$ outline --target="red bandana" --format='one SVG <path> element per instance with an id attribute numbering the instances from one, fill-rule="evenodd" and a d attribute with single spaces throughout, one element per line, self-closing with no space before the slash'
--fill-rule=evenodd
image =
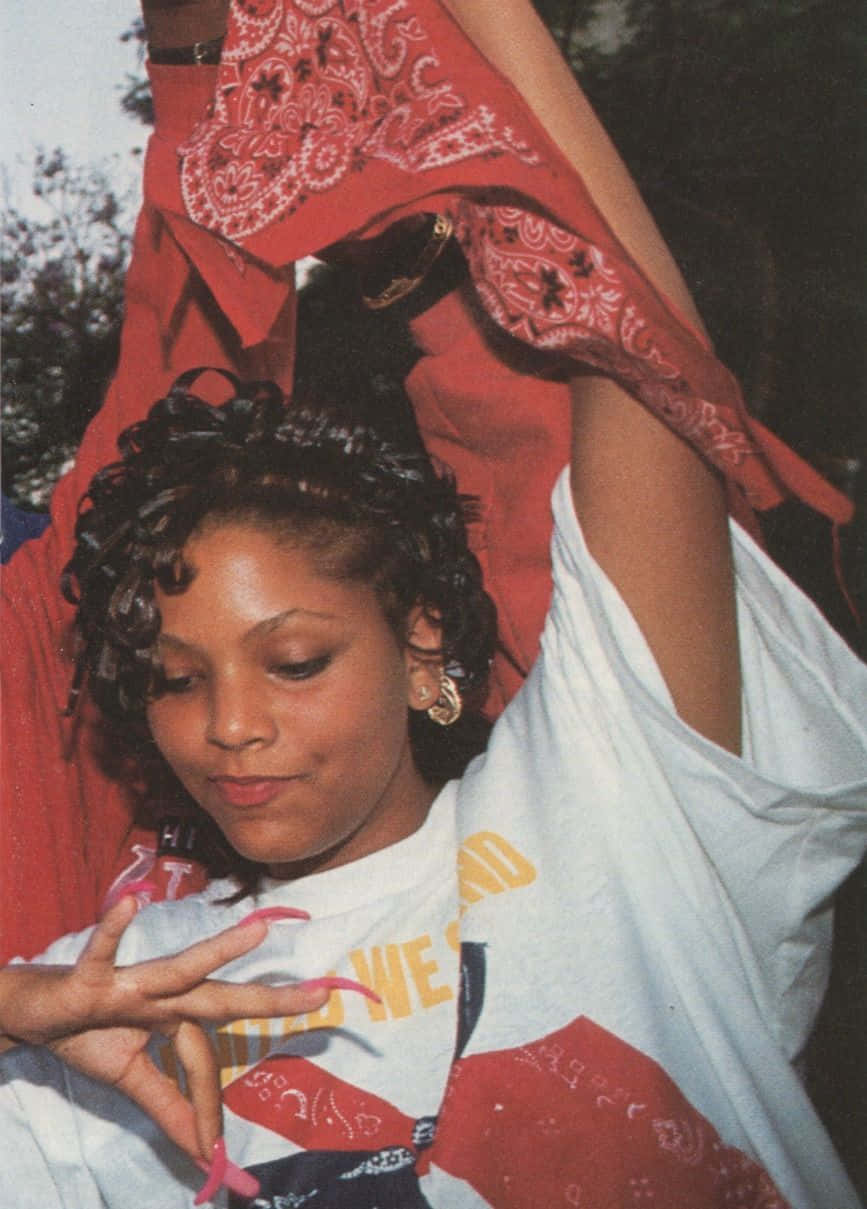
<path id="1" fill-rule="evenodd" d="M 486 61 L 436 0 L 235 0 L 211 113 L 183 146 L 180 185 L 184 209 L 193 222 L 244 249 L 235 268 L 274 288 L 282 299 L 288 286 L 268 271 L 348 237 L 368 236 L 413 211 L 444 211 L 454 220 L 480 298 L 491 316 L 510 333 L 538 348 L 552 349 L 608 373 L 716 465 L 754 507 L 769 508 L 792 492 L 839 523 L 851 518 L 852 504 L 746 413 L 737 384 L 690 325 L 656 292 L 608 227 L 579 176 L 551 141 L 514 88 Z M 232 313 L 245 340 L 265 337 L 247 319 Z"/>

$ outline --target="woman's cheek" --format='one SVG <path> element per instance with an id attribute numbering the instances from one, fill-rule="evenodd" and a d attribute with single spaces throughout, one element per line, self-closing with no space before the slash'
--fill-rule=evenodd
<path id="1" fill-rule="evenodd" d="M 176 771 L 188 744 L 189 720 L 185 711 L 177 708 L 175 703 L 168 701 L 162 701 L 151 706 L 148 711 L 147 718 L 152 737 L 161 754 Z"/>

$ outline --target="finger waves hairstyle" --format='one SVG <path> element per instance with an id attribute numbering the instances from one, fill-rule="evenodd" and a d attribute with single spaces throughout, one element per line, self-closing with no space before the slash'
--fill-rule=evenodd
<path id="1" fill-rule="evenodd" d="M 455 726 L 444 730 L 416 711 L 408 711 L 413 754 L 422 775 L 433 781 L 460 775 L 469 758 L 483 747 L 486 728 L 478 714 L 496 641 L 495 608 L 482 587 L 480 567 L 467 547 L 466 522 L 471 502 L 459 496 L 450 473 L 437 471 L 423 451 L 399 449 L 336 408 L 286 401 L 274 383 L 243 384 L 226 373 L 236 394 L 220 407 L 210 406 L 190 390 L 202 369 L 183 374 L 143 420 L 124 431 L 118 441 L 121 459 L 97 473 L 81 503 L 74 554 L 64 571 L 63 594 L 77 606 L 76 621 L 80 642 L 71 702 L 84 684 L 112 727 L 137 755 L 152 795 L 166 792 L 166 767 L 155 753 L 146 722 L 147 703 L 160 689 L 160 668 L 154 652 L 161 622 L 154 592 L 182 593 L 193 576 L 182 549 L 197 529 L 226 521 L 250 523 L 309 551 L 320 575 L 372 584 L 397 641 L 405 643 L 409 610 L 419 602 L 442 627 L 441 660 L 457 680 L 469 708 Z"/>

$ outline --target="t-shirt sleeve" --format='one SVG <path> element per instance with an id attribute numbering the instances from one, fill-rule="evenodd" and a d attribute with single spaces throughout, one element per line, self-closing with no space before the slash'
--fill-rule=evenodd
<path id="1" fill-rule="evenodd" d="M 672 847 L 685 862 L 703 863 L 736 915 L 765 983 L 772 1028 L 791 1057 L 804 1043 L 826 986 L 831 920 L 830 895 L 862 857 L 867 841 L 867 671 L 811 604 L 736 524 L 732 524 L 743 681 L 743 755 L 738 758 L 697 733 L 676 715 L 669 692 L 644 636 L 622 598 L 586 548 L 564 473 L 554 492 L 555 532 L 553 542 L 554 596 L 543 643 L 546 672 L 563 726 L 581 725 L 592 709 L 594 722 L 616 735 L 618 758 L 635 761 L 636 791 L 656 827 L 671 829 Z"/>

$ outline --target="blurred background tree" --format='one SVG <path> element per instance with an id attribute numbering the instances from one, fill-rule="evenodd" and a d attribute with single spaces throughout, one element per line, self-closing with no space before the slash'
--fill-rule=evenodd
<path id="1" fill-rule="evenodd" d="M 39 216 L 5 205 L 2 226 L 3 472 L 4 490 L 29 507 L 46 507 L 54 481 L 74 453 L 86 423 L 100 406 L 105 387 L 116 363 L 123 294 L 123 275 L 130 248 L 131 206 L 114 188 L 109 167 L 90 167 L 71 164 L 61 149 L 35 154 L 31 191 L 40 202 Z"/>
<path id="2" fill-rule="evenodd" d="M 862 614 L 867 603 L 867 499 L 864 335 L 867 330 L 867 293 L 864 289 L 865 239 L 865 60 L 867 8 L 854 0 L 625 0 L 617 6 L 536 0 L 536 7 L 548 23 L 635 176 L 683 270 L 723 360 L 739 375 L 752 411 L 857 500 L 860 516 L 842 537 L 847 578 Z M 826 526 L 797 506 L 786 505 L 768 517 L 765 530 L 776 557 L 822 606 L 834 625 L 863 650 L 865 642 L 833 580 Z M 601 14 L 608 13 L 608 36 L 599 37 Z"/>
<path id="3" fill-rule="evenodd" d="M 575 23 L 568 15 L 597 5 L 574 5 L 565 0 L 536 0 L 540 13 L 558 33 L 561 45 L 629 165 L 682 262 L 725 359 L 739 373 L 754 407 L 765 415 L 796 426 L 799 439 L 832 453 L 850 427 L 864 394 L 864 362 L 852 346 L 867 317 L 861 266 L 865 191 L 863 97 L 865 6 L 844 0 L 623 0 L 615 40 L 587 42 L 587 18 Z"/>
<path id="4" fill-rule="evenodd" d="M 153 103 L 149 83 L 144 73 L 141 69 L 138 73 L 128 73 L 120 100 L 121 109 L 132 118 L 148 126 L 152 125 L 154 121 Z M 138 49 L 140 66 L 143 65 L 146 51 L 146 39 L 144 21 L 138 17 L 120 37 L 121 42 L 134 44 Z"/>

